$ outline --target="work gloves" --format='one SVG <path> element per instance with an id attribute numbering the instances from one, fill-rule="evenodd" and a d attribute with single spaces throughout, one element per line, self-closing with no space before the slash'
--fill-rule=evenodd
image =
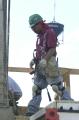
<path id="1" fill-rule="evenodd" d="M 39 67 L 44 69 L 45 67 L 46 69 L 47 61 L 45 59 L 41 59 L 41 61 L 39 63 Z"/>
<path id="2" fill-rule="evenodd" d="M 38 66 L 40 66 L 38 67 L 42 69 L 46 68 L 47 62 L 45 59 L 41 59 Z M 36 64 L 35 63 L 34 59 L 31 60 L 29 66 L 30 64 L 30 68 L 34 68 L 32 67 Z"/>

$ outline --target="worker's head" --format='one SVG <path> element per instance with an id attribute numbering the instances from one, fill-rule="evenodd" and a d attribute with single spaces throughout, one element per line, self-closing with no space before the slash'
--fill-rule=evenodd
<path id="1" fill-rule="evenodd" d="M 43 23 L 43 18 L 38 14 L 34 14 L 29 17 L 29 22 L 30 26 L 34 32 L 38 33 L 36 34 L 40 33 L 40 32 L 42 28 L 41 23 Z"/>

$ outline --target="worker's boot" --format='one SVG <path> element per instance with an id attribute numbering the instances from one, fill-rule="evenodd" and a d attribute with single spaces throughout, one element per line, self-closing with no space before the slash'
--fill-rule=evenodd
<path id="1" fill-rule="evenodd" d="M 25 116 L 31 116 L 35 113 L 26 112 Z"/>
<path id="2" fill-rule="evenodd" d="M 62 93 L 61 100 L 73 100 L 70 96 L 66 89 L 64 89 Z"/>

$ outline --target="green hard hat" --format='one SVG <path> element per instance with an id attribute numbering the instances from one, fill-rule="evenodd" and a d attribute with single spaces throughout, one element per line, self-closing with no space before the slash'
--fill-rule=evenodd
<path id="1" fill-rule="evenodd" d="M 37 23 L 43 20 L 41 16 L 38 14 L 34 14 L 30 16 L 29 19 L 29 23 L 31 27 L 35 26 Z"/>

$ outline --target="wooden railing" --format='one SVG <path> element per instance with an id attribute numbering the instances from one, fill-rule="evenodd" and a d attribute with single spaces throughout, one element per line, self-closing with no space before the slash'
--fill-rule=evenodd
<path id="1" fill-rule="evenodd" d="M 65 68 L 60 67 L 60 69 L 59 67 L 60 73 L 63 77 L 64 84 L 65 86 L 68 90 L 70 93 L 70 77 L 71 73 L 73 75 L 79 75 L 79 69 Z M 32 72 L 32 69 L 31 68 L 17 67 L 8 67 L 8 71 L 11 72 L 24 72 L 28 73 Z"/>
<path id="2" fill-rule="evenodd" d="M 18 67 L 8 67 L 8 71 L 11 72 L 28 72 L 28 73 L 32 71 L 32 69 L 30 68 Z M 60 73 L 63 74 L 65 74 L 66 73 L 79 75 L 79 69 L 66 68 L 64 68 L 60 67 L 59 70 L 60 68 Z"/>

